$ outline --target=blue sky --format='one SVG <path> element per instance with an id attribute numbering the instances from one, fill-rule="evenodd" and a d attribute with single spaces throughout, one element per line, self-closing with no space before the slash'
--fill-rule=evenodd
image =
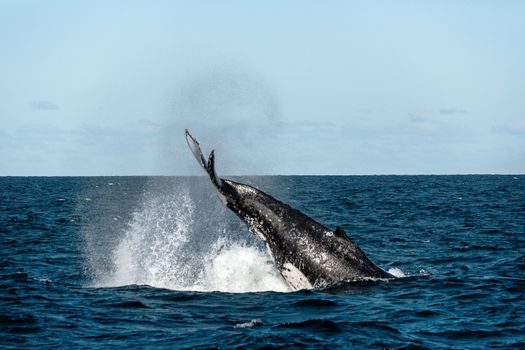
<path id="1" fill-rule="evenodd" d="M 201 175 L 184 142 L 183 131 L 188 127 L 206 151 L 216 148 L 218 171 L 223 174 L 408 174 L 525 173 L 525 2 L 519 1 L 213 1 L 3 1 L 0 9 L 0 175 Z"/>

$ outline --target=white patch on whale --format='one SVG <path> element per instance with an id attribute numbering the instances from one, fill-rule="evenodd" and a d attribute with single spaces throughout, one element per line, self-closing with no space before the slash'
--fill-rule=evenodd
<path id="1" fill-rule="evenodd" d="M 288 262 L 283 265 L 281 272 L 283 277 L 287 282 L 294 290 L 309 289 L 313 288 L 312 284 L 308 280 L 303 273 L 292 264 Z"/>

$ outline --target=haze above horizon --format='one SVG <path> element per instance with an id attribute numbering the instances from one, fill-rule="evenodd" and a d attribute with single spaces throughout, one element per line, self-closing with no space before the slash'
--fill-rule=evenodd
<path id="1" fill-rule="evenodd" d="M 243 2 L 237 1 L 160 2 L 120 1 L 50 2 L 9 0 L 0 2 L 0 175 L 202 175 L 184 141 L 184 128 L 190 129 L 206 155 L 215 148 L 219 174 L 313 175 L 420 174 L 525 174 L 525 42 L 524 1 L 444 1 L 440 2 L 334 1 Z"/>

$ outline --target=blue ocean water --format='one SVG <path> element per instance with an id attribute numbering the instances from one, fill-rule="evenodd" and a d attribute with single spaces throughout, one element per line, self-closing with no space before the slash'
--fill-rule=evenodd
<path id="1" fill-rule="evenodd" d="M 393 281 L 339 285 L 326 290 L 289 292 L 276 271 L 262 245 L 233 214 L 223 207 L 205 177 L 0 177 L 0 348 L 45 348 L 224 348 L 525 348 L 525 176 L 512 176 L 288 176 L 237 178 L 256 186 L 330 227 L 341 225 L 377 265 L 402 277 Z"/>

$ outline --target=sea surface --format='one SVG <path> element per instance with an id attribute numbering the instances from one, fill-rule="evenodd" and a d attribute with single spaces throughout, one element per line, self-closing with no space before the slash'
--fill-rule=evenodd
<path id="1" fill-rule="evenodd" d="M 206 177 L 0 177 L 0 349 L 95 348 L 99 349 L 258 348 L 428 348 L 432 349 L 525 348 L 525 175 L 495 176 L 278 176 L 235 178 L 253 185 L 300 210 L 328 227 L 342 226 L 376 264 L 400 278 L 389 282 L 374 281 L 342 284 L 325 290 L 289 292 L 261 243 L 232 212 L 223 207 Z"/>

